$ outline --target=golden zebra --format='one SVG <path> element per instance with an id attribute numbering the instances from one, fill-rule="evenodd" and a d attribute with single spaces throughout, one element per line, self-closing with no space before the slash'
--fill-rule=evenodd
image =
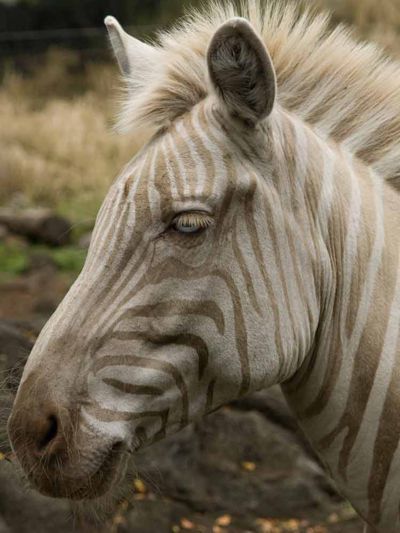
<path id="1" fill-rule="evenodd" d="M 40 335 L 26 366 L 9 424 L 10 437 L 19 460 L 33 484 L 47 494 L 78 499 L 94 497 L 116 485 L 124 472 L 127 453 L 160 439 L 238 396 L 280 383 L 301 424 L 337 484 L 370 526 L 384 532 L 400 530 L 399 324 L 400 320 L 399 234 L 400 200 L 396 187 L 400 172 L 400 69 L 373 46 L 355 43 L 344 28 L 329 30 L 327 17 L 299 13 L 291 4 L 281 6 L 250 1 L 238 11 L 230 4 L 212 4 L 206 13 L 193 14 L 172 32 L 162 34 L 157 45 L 145 44 L 127 35 L 113 17 L 105 19 L 111 42 L 127 84 L 126 98 L 118 125 L 123 130 L 153 127 L 153 137 L 112 185 L 97 218 L 91 246 L 82 273 Z"/>

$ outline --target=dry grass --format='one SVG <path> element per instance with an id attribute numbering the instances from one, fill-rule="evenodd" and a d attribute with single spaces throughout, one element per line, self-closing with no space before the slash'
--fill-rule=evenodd
<path id="1" fill-rule="evenodd" d="M 393 57 L 400 58 L 400 0 L 315 0 L 315 4 L 322 9 L 327 9 L 331 11 L 335 21 L 342 22 L 342 21 L 355 27 L 357 33 L 364 38 L 372 40 L 384 47 Z"/>
<path id="2" fill-rule="evenodd" d="M 71 83 L 67 72 L 71 54 L 52 52 L 40 71 L 28 79 L 12 73 L 6 75 L 0 91 L 0 114 L 3 126 L 0 130 L 0 202 L 50 205 L 77 220 L 94 217 L 100 201 L 119 168 L 133 156 L 140 143 L 130 137 L 122 137 L 111 134 L 112 107 L 110 103 L 112 90 L 117 74 L 113 67 L 105 65 L 90 66 L 82 76 L 87 87 L 86 91 L 80 94 L 70 87 Z"/>
<path id="3" fill-rule="evenodd" d="M 94 217 L 99 204 L 111 181 L 118 171 L 134 154 L 143 141 L 143 136 L 120 137 L 111 133 L 113 111 L 111 102 L 118 82 L 117 70 L 113 66 L 105 64 L 87 64 L 83 70 L 79 68 L 77 56 L 70 52 L 53 52 L 49 53 L 47 60 L 28 77 L 23 77 L 12 72 L 6 74 L 0 87 L 0 113 L 2 124 L 0 131 L 0 203 L 21 203 L 53 206 L 77 222 Z M 329 7 L 337 21 L 342 20 L 355 25 L 361 35 L 375 40 L 382 44 L 394 55 L 400 57 L 400 0 L 309 0 L 321 7 Z"/>
<path id="4" fill-rule="evenodd" d="M 369 31 L 373 26 L 396 27 L 400 30 L 400 3 L 396 0 L 322 0 L 319 4 L 323 7 L 328 7 L 335 13 L 337 17 L 355 25 L 363 31 Z"/>

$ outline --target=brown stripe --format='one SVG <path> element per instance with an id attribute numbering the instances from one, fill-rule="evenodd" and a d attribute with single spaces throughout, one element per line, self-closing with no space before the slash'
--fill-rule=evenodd
<path id="1" fill-rule="evenodd" d="M 93 366 L 93 372 L 96 373 L 107 366 L 111 367 L 116 366 L 131 366 L 141 368 L 147 368 L 157 370 L 168 374 L 172 376 L 181 394 L 182 400 L 182 409 L 181 428 L 187 425 L 189 418 L 189 404 L 187 387 L 179 371 L 175 366 L 168 362 L 158 360 L 153 358 L 130 355 L 114 355 L 112 356 L 105 356 L 95 362 Z"/>
<path id="2" fill-rule="evenodd" d="M 167 434 L 166 427 L 167 429 L 169 415 L 170 411 L 168 408 L 161 413 L 161 427 L 159 431 L 155 434 L 151 442 L 151 444 L 156 442 L 165 438 Z"/>
<path id="3" fill-rule="evenodd" d="M 122 392 L 127 394 L 138 395 L 152 395 L 157 396 L 162 395 L 163 391 L 159 388 L 151 386 L 147 386 L 135 385 L 110 378 L 103 378 L 102 381 L 106 384 L 121 391 Z"/>
<path id="4" fill-rule="evenodd" d="M 229 289 L 234 309 L 234 320 L 235 340 L 241 367 L 242 378 L 239 392 L 239 396 L 246 394 L 249 390 L 250 386 L 250 370 L 248 348 L 248 337 L 240 295 L 239 291 L 232 277 L 227 273 L 216 270 L 211 273 L 211 274 L 222 278 Z"/>
<path id="5" fill-rule="evenodd" d="M 184 316 L 191 315 L 203 316 L 213 321 L 220 335 L 223 335 L 225 330 L 225 321 L 222 311 L 216 303 L 210 300 L 197 301 L 193 302 L 189 300 L 177 300 L 161 302 L 154 304 L 137 306 L 131 309 L 127 310 L 124 314 L 119 317 L 118 322 L 128 319 L 140 317 L 151 318 L 168 317 L 180 315 Z M 177 270 L 174 277 L 179 277 L 179 270 Z"/>
<path id="6" fill-rule="evenodd" d="M 112 334 L 110 340 L 113 339 L 124 341 L 125 340 L 144 340 L 159 345 L 172 345 L 185 346 L 194 349 L 198 357 L 198 371 L 199 379 L 201 379 L 208 364 L 209 357 L 209 353 L 207 345 L 200 336 L 192 334 L 183 334 L 169 335 L 163 334 L 157 335 L 153 333 L 125 331 L 117 331 Z"/>
<path id="7" fill-rule="evenodd" d="M 301 420 L 315 416 L 321 413 L 328 403 L 339 376 L 343 355 L 343 348 L 339 334 L 329 336 L 325 341 L 326 347 L 322 353 L 317 349 L 313 351 L 313 355 L 305 364 L 304 368 L 296 379 L 290 384 L 290 388 L 300 390 L 308 386 L 316 365 L 318 365 L 324 375 L 321 386 L 314 400 L 306 406 L 302 405 L 300 393 L 299 402 L 296 408 L 296 413 Z M 344 240 L 348 232 L 348 225 L 351 205 L 347 207 L 347 211 L 335 205 L 335 197 L 328 221 L 327 235 L 333 236 L 327 244 L 332 257 L 340 257 L 337 249 L 344 247 Z M 331 323 L 330 332 L 339 332 L 342 316 L 340 288 L 335 288 L 338 292 L 333 303 L 330 317 L 321 316 L 319 332 L 324 331 L 324 325 L 328 319 Z M 348 175 L 348 166 L 336 159 L 335 178 L 341 185 L 341 195 L 348 198 L 350 194 L 349 185 L 349 180 L 344 178 Z M 336 268 L 340 273 L 341 265 L 337 263 Z M 337 284 L 338 280 L 334 277 L 331 283 Z M 341 230 L 335 240 L 339 227 Z"/>
<path id="8" fill-rule="evenodd" d="M 260 307 L 255 293 L 254 284 L 239 246 L 238 241 L 238 231 L 239 217 L 237 217 L 234 225 L 232 239 L 232 246 L 234 254 L 244 279 L 249 298 L 255 310 L 259 316 L 261 313 Z"/>
<path id="9" fill-rule="evenodd" d="M 281 329 L 280 316 L 281 313 L 280 306 L 276 300 L 271 280 L 267 272 L 265 263 L 262 252 L 257 229 L 254 218 L 255 209 L 253 204 L 256 187 L 256 184 L 254 183 L 246 198 L 245 213 L 245 221 L 252 248 L 256 261 L 261 273 L 268 296 L 270 303 L 271 303 L 270 308 L 274 316 L 275 334 L 275 343 L 278 357 L 282 358 L 284 354 L 283 350 Z"/>
<path id="10" fill-rule="evenodd" d="M 180 171 L 178 163 L 173 148 L 174 147 L 179 156 L 182 156 L 178 147 L 175 141 L 177 134 L 174 130 L 174 134 L 170 133 L 166 135 L 166 141 L 169 145 L 168 150 L 165 156 L 166 158 L 165 165 L 166 163 L 166 175 L 171 183 L 170 184 L 172 190 L 172 182 L 174 177 L 178 196 L 183 197 L 184 191 L 184 184 L 185 180 L 183 176 Z M 173 199 L 172 192 L 170 198 Z"/>
<path id="11" fill-rule="evenodd" d="M 112 215 L 117 217 L 115 223 L 110 230 L 110 234 L 107 238 L 112 241 L 112 235 L 114 232 L 114 248 L 106 250 L 102 249 L 100 251 L 106 254 L 109 262 L 108 267 L 103 272 L 104 279 L 100 281 L 104 288 L 95 296 L 94 296 L 84 322 L 79 329 L 84 330 L 90 330 L 92 324 L 98 324 L 100 318 L 104 313 L 104 307 L 110 298 L 116 299 L 131 280 L 132 273 L 136 272 L 144 260 L 145 256 L 152 247 L 152 243 L 149 243 L 144 249 L 140 256 L 126 275 L 126 281 L 116 292 L 115 288 L 118 282 L 121 278 L 121 274 L 131 258 L 132 258 L 142 240 L 142 234 L 136 234 L 132 231 L 128 241 L 125 245 L 123 253 L 117 253 L 116 248 L 121 246 L 121 242 L 124 242 L 124 235 L 129 229 L 129 219 L 132 215 L 132 204 L 125 201 L 122 205 L 123 209 L 123 213 L 118 218 L 118 210 L 120 206 L 113 207 L 111 211 Z M 143 216 L 148 216 L 150 220 L 151 214 L 147 196 L 141 200 L 141 210 Z M 140 175 L 149 170 L 151 150 L 150 151 L 143 167 Z M 114 273 L 108 278 L 107 273 Z M 116 227 L 119 229 L 115 235 Z M 88 300 L 92 298 L 89 295 Z M 103 257 L 100 261 L 104 261 Z"/>
<path id="12" fill-rule="evenodd" d="M 216 379 L 212 379 L 209 383 L 207 390 L 206 401 L 205 414 L 206 414 L 210 413 L 213 409 L 214 389 L 215 389 Z"/>
<path id="13" fill-rule="evenodd" d="M 163 263 L 157 267 L 157 274 L 152 273 L 151 281 L 147 284 L 156 284 L 169 278 L 184 279 L 200 279 L 210 276 L 214 276 L 219 278 L 224 281 L 229 290 L 234 310 L 235 339 L 242 370 L 242 383 L 240 389 L 240 395 L 248 391 L 250 384 L 250 373 L 247 342 L 247 334 L 241 300 L 239 291 L 230 275 L 223 271 L 218 270 L 198 269 L 188 266 L 174 258 L 170 257 Z M 184 306 L 180 306 L 178 301 L 173 304 L 165 303 L 155 304 L 166 314 L 162 316 L 171 316 L 176 309 L 176 314 L 196 314 L 206 316 L 213 318 L 218 327 L 218 316 L 220 323 L 219 331 L 221 335 L 224 334 L 225 325 L 224 325 L 222 312 L 215 302 L 210 301 L 196 302 L 195 307 L 190 307 L 190 301 L 181 301 L 186 303 Z M 153 306 L 143 306 L 143 308 L 151 308 Z M 142 311 L 137 315 L 132 316 L 142 316 Z M 146 312 L 149 317 L 149 310 L 147 309 Z M 155 316 L 159 316 L 158 310 Z M 177 309 L 174 305 L 178 305 Z M 129 312 L 127 311 L 125 318 Z"/>
<path id="14" fill-rule="evenodd" d="M 387 479 L 394 456 L 399 444 L 400 436 L 400 419 L 398 407 L 398 396 L 400 377 L 399 360 L 393 369 L 389 386 L 386 395 L 383 410 L 379 421 L 377 437 L 374 445 L 372 466 L 368 486 L 368 493 L 369 509 L 368 520 L 372 523 L 378 523 L 380 519 L 383 495 Z"/>
<path id="15" fill-rule="evenodd" d="M 379 363 L 379 357 L 360 359 L 361 355 L 372 351 L 381 355 L 385 336 L 385 328 L 376 329 L 376 324 L 380 323 L 387 324 L 390 307 L 393 298 L 396 281 L 393 275 L 388 275 L 386 267 L 381 267 L 376 276 L 377 281 L 385 276 L 385 294 L 390 295 L 386 300 L 385 306 L 378 306 L 371 305 L 360 342 L 353 356 L 355 361 L 352 373 L 345 410 L 336 427 L 320 441 L 321 450 L 329 447 L 337 436 L 343 431 L 347 429 L 342 448 L 340 452 L 338 470 L 340 475 L 345 479 L 348 462 L 363 419 Z M 350 304 L 346 315 L 340 318 L 345 322 L 347 339 L 350 339 L 353 334 L 363 291 L 365 286 L 365 269 L 355 269 L 352 276 L 350 292 Z M 378 230 L 377 226 L 380 222 L 377 217 L 373 196 L 363 193 L 363 224 L 375 225 L 375 234 Z M 354 264 L 365 265 L 371 262 L 375 235 L 371 232 L 367 242 L 365 238 L 358 248 L 358 260 Z M 372 303 L 380 300 L 383 296 L 381 284 L 376 283 L 370 299 Z M 384 249 L 380 259 L 382 265 L 387 265 L 390 259 Z M 398 243 L 393 242 L 392 246 Z"/>
<path id="16" fill-rule="evenodd" d="M 312 298 L 311 294 L 305 290 L 306 283 L 304 281 L 302 274 L 303 270 L 308 270 L 310 263 L 305 264 L 305 257 L 300 258 L 297 252 L 296 243 L 298 239 L 292 226 L 297 225 L 298 229 L 302 231 L 301 238 L 307 237 L 306 230 L 310 231 L 309 209 L 306 208 L 305 203 L 303 183 L 299 184 L 298 155 L 296 151 L 297 139 L 292 117 L 282 114 L 282 123 L 284 140 L 284 144 L 282 148 L 284 150 L 285 170 L 286 174 L 284 178 L 281 175 L 278 184 L 286 183 L 290 186 L 286 193 L 289 197 L 291 206 L 285 216 L 286 235 L 292 261 L 296 284 L 299 292 L 301 302 L 303 302 L 310 326 L 314 322 L 313 318 L 311 302 Z M 311 238 L 309 247 L 305 248 L 302 242 L 302 252 L 307 254 L 307 259 L 311 259 L 312 252 L 307 249 L 315 246 Z M 306 288 L 315 292 L 315 286 Z M 280 198 L 284 198 L 283 190 L 280 192 Z M 321 173 L 319 167 L 318 175 Z M 306 135 L 307 131 L 302 134 Z"/>
<path id="17" fill-rule="evenodd" d="M 191 123 L 191 128 L 193 141 L 197 146 L 197 152 L 202 154 L 202 156 L 205 160 L 204 162 L 207 172 L 206 186 L 204 189 L 204 193 L 208 196 L 212 195 L 213 185 L 217 176 L 217 170 L 213 158 L 210 154 L 210 150 L 205 145 L 203 140 L 196 132 L 193 125 Z M 199 126 L 204 131 L 204 135 L 211 141 L 210 136 L 210 125 L 208 124 L 204 109 L 202 105 L 198 115 Z M 218 146 L 214 138 L 214 145 L 217 146 L 222 155 L 222 150 L 220 146 Z"/>
<path id="18" fill-rule="evenodd" d="M 144 418 L 162 417 L 164 411 L 144 411 L 139 413 L 135 413 L 124 411 L 116 411 L 103 408 L 96 404 L 86 407 L 86 411 L 92 416 L 98 420 L 104 422 L 130 421 L 139 419 Z"/>
<path id="19" fill-rule="evenodd" d="M 273 246 L 275 259 L 276 259 L 277 269 L 281 283 L 282 288 L 285 301 L 284 303 L 284 307 L 287 311 L 292 331 L 294 331 L 296 322 L 292 309 L 291 302 L 285 276 L 286 269 L 282 260 L 282 250 L 278 240 L 278 231 L 273 221 L 273 217 L 272 213 L 275 208 L 270 205 L 269 201 L 266 197 L 264 204 L 266 223 L 270 231 L 271 241 Z M 280 203 L 279 199 L 276 196 L 275 200 Z M 283 350 L 279 353 L 283 354 Z M 282 349 L 282 343 L 281 345 L 281 351 Z"/>

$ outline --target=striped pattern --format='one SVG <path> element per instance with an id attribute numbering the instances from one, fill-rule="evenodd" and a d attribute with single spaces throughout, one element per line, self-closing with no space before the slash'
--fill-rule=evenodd
<path id="1" fill-rule="evenodd" d="M 313 101 L 325 102 L 325 85 L 321 82 L 320 95 L 317 86 L 293 106 L 276 105 L 269 119 L 251 131 L 225 116 L 213 95 L 203 97 L 156 134 L 113 184 L 99 213 L 87 261 L 81 275 L 43 331 L 28 362 L 23 381 L 35 372 L 46 372 L 60 384 L 71 383 L 81 401 L 81 430 L 123 440 L 132 450 L 147 445 L 179 429 L 230 400 L 280 382 L 290 404 L 333 478 L 366 521 L 383 531 L 399 531 L 400 467 L 399 377 L 400 275 L 399 197 L 378 172 L 393 156 L 352 124 L 358 107 L 347 109 L 348 128 L 342 113 L 323 121 L 324 128 L 316 127 L 317 113 Z M 186 236 L 170 228 L 175 215 L 192 211 L 208 213 L 214 223 L 202 233 Z M 383 177 L 394 178 L 394 167 Z M 158 105 L 169 103 L 161 98 Z"/>

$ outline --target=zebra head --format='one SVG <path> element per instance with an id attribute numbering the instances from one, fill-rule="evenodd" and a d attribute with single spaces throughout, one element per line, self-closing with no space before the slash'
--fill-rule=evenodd
<path id="1" fill-rule="evenodd" d="M 305 216 L 307 201 L 294 185 L 301 170 L 294 145 L 295 125 L 287 127 L 288 120 L 276 100 L 277 89 L 275 71 L 267 49 L 252 26 L 245 19 L 233 18 L 216 29 L 201 63 L 207 82 L 207 93 L 198 96 L 191 109 L 176 113 L 176 118 L 163 125 L 112 185 L 97 218 L 87 260 L 80 276 L 42 332 L 27 363 L 9 423 L 9 433 L 15 452 L 32 483 L 45 494 L 78 499 L 96 497 L 118 481 L 127 454 L 177 431 L 234 398 L 290 378 L 309 352 L 317 326 L 319 307 L 315 278 L 320 270 L 312 243 L 316 225 L 312 216 Z M 168 68 L 162 48 L 147 45 L 127 35 L 114 18 L 108 17 L 106 23 L 120 68 L 127 79 L 130 95 L 145 95 L 160 71 Z M 175 105 L 160 97 L 159 106 Z M 177 81 L 186 72 L 175 72 Z"/>

